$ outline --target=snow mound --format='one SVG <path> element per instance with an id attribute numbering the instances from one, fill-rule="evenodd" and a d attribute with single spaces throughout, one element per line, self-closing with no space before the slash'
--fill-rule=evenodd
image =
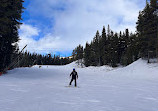
<path id="1" fill-rule="evenodd" d="M 79 67 L 79 64 L 78 66 L 77 61 L 75 61 L 71 63 L 66 65 L 66 67 L 75 67 L 73 68 L 78 67 Z"/>
<path id="2" fill-rule="evenodd" d="M 68 67 L 71 68 L 80 69 L 84 70 L 88 71 L 86 70 L 93 72 L 98 72 L 102 71 L 105 72 L 113 70 L 114 68 L 111 67 L 106 65 L 102 66 L 93 66 L 85 67 L 85 66 L 80 64 L 80 62 L 78 65 L 77 61 L 75 61 L 65 66 L 68 68 Z"/>
<path id="3" fill-rule="evenodd" d="M 119 74 L 121 76 L 127 76 L 131 78 L 137 79 L 137 78 L 141 79 L 140 78 L 148 79 L 152 79 L 157 78 L 158 80 L 158 64 L 156 63 L 154 63 L 148 64 L 146 60 L 140 59 L 127 66 L 122 68 L 120 68 L 111 72 L 112 73 Z"/>

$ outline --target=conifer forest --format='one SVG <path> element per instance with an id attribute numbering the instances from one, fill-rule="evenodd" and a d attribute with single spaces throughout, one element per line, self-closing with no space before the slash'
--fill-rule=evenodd
<path id="1" fill-rule="evenodd" d="M 18 31 L 20 27 L 22 18 L 22 13 L 26 10 L 23 6 L 23 0 L 0 0 L 0 72 L 6 68 L 25 67 L 31 66 L 36 64 L 39 65 L 64 65 L 77 60 L 82 60 L 82 62 L 86 67 L 91 66 L 98 66 L 109 65 L 113 67 L 116 67 L 120 65 L 126 66 L 139 59 L 140 58 L 147 59 L 149 63 L 152 58 L 158 58 L 158 0 L 152 0 L 146 2 L 146 5 L 143 10 L 139 12 L 138 19 L 136 23 L 136 31 L 132 32 L 128 29 L 123 30 L 125 31 L 116 32 L 110 28 L 110 24 L 105 27 L 105 25 L 100 33 L 97 29 L 96 34 L 91 42 L 86 42 L 85 46 L 79 45 L 73 50 L 71 60 L 69 57 L 65 58 L 60 58 L 60 56 L 56 55 L 49 54 L 45 55 L 33 53 L 31 53 L 28 51 L 24 52 L 20 52 L 18 45 L 18 41 L 20 40 Z M 11 67 L 10 64 L 14 64 Z"/>
<path id="2" fill-rule="evenodd" d="M 82 45 L 76 46 L 78 47 L 74 49 L 72 54 L 77 60 L 82 58 L 83 56 L 85 66 L 96 66 L 109 65 L 113 67 L 118 67 L 116 66 L 121 65 L 125 66 L 130 64 L 140 58 L 147 59 L 150 63 L 150 59 L 157 58 L 158 58 L 158 0 L 150 0 L 152 1 L 146 3 L 146 7 L 141 11 L 139 12 L 138 19 L 136 23 L 136 32 L 132 33 L 130 33 L 129 29 L 125 29 L 125 31 L 123 32 L 116 32 L 111 29 L 110 30 L 110 25 L 107 26 L 107 30 L 104 25 L 101 33 L 97 30 L 96 34 L 93 39 L 90 43 L 87 42 L 84 49 Z"/>

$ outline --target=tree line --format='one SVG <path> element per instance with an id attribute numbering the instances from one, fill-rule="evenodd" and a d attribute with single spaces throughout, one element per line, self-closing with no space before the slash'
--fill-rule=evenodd
<path id="1" fill-rule="evenodd" d="M 135 33 L 129 33 L 129 30 L 127 29 L 123 32 L 120 31 L 119 33 L 115 32 L 112 30 L 108 24 L 107 30 L 104 26 L 101 32 L 97 31 L 93 39 L 90 43 L 87 42 L 84 48 L 80 45 L 74 49 L 72 54 L 73 58 L 72 60 L 80 60 L 84 59 L 83 63 L 84 61 L 85 66 L 94 66 L 109 65 L 115 67 L 119 65 L 127 65 L 140 58 L 148 59 L 153 58 L 158 58 L 158 0 L 150 0 L 150 3 L 147 2 L 145 8 L 139 12 L 138 20 L 136 23 L 136 27 L 137 29 Z M 18 45 L 19 37 L 18 30 L 21 24 L 23 10 L 24 10 L 23 4 L 24 0 L 1 0 L 0 3 L 0 73 L 5 68 L 11 63 L 12 63 L 17 56 L 21 55 L 21 61 L 23 62 L 18 62 L 18 66 L 22 67 L 25 66 L 29 66 L 35 63 L 41 65 L 54 65 L 66 64 L 72 61 L 67 59 L 61 59 L 57 56 L 48 55 L 32 54 L 28 52 L 23 53 L 19 53 Z"/>
<path id="2" fill-rule="evenodd" d="M 85 48 L 83 50 L 83 46 L 79 45 L 76 49 L 74 49 L 76 55 L 74 56 L 76 60 L 78 60 L 84 58 L 84 62 L 85 66 L 96 66 L 109 65 L 115 67 L 119 65 L 119 64 L 123 65 L 127 65 L 131 63 L 139 58 L 139 51 L 137 50 L 138 46 L 138 38 L 136 35 L 136 34 L 129 33 L 128 29 L 125 30 L 125 32 L 115 33 L 111 30 L 109 24 L 108 27 L 107 32 L 105 28 L 106 27 L 103 27 L 101 35 L 100 35 L 99 31 L 97 31 L 95 36 L 91 42 L 92 43 L 88 43 L 87 41 Z M 79 52 L 81 53 L 78 53 Z"/>
<path id="3" fill-rule="evenodd" d="M 68 57 L 62 57 L 54 55 L 52 57 L 52 54 L 48 54 L 44 55 L 34 53 L 30 53 L 26 51 L 25 53 L 21 53 L 21 58 L 17 64 L 16 68 L 17 67 L 30 67 L 34 65 L 65 65 L 71 62 L 73 61 Z"/>
<path id="4" fill-rule="evenodd" d="M 54 55 L 53 57 L 51 54 L 45 55 L 38 54 L 26 52 L 23 52 L 23 53 L 19 51 L 18 42 L 20 38 L 19 37 L 18 29 L 20 28 L 22 17 L 23 10 L 25 9 L 23 6 L 23 0 L 0 0 L 0 73 L 3 72 L 8 69 L 16 67 L 26 67 L 31 66 L 35 64 L 42 65 L 64 65 L 69 63 L 72 61 L 68 58 L 59 58 L 61 57 Z"/>
<path id="5" fill-rule="evenodd" d="M 147 59 L 148 59 L 148 63 L 150 58 L 158 58 L 158 0 L 151 0 L 150 3 L 146 2 L 146 6 L 143 10 L 139 12 L 138 20 L 136 23 L 136 27 L 137 29 L 135 33 L 129 33 L 129 30 L 127 29 L 123 32 L 120 31 L 119 33 L 115 32 L 111 30 L 109 24 L 106 31 L 105 27 L 103 27 L 101 35 L 97 30 L 96 34 L 93 39 L 90 43 L 87 42 L 84 49 L 80 44 L 77 48 L 74 49 L 72 54 L 74 58 L 74 60 L 78 60 L 83 58 L 85 66 L 96 66 L 109 65 L 113 67 L 117 67 L 119 65 L 125 65 L 125 66 L 135 61 L 140 58 Z"/>

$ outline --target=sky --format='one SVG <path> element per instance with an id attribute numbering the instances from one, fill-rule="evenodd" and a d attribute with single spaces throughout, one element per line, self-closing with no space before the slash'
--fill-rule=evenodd
<path id="1" fill-rule="evenodd" d="M 23 24 L 20 27 L 19 32 L 20 40 L 18 44 L 21 50 L 26 44 L 28 45 L 26 50 L 32 53 L 47 54 L 54 54 L 62 56 L 70 56 L 74 48 L 80 44 L 84 46 L 87 41 L 90 42 L 94 37 L 97 30 L 99 30 L 100 34 L 101 34 L 103 26 L 107 27 L 108 23 L 111 29 L 115 32 L 124 31 L 127 27 L 130 32 L 135 32 L 136 23 L 138 16 L 139 11 L 143 9 L 145 5 L 146 0 L 25 0 L 24 5 L 25 9 L 22 15 L 23 20 L 22 21 Z"/>

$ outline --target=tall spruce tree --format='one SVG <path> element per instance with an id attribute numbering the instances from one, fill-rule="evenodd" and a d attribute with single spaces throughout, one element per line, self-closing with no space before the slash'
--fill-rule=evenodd
<path id="1" fill-rule="evenodd" d="M 94 62 L 95 60 L 94 64 L 96 65 L 100 65 L 99 66 L 101 65 L 100 60 L 101 55 L 100 54 L 99 43 L 100 39 L 100 35 L 98 29 L 97 31 L 93 41 L 93 47 L 95 55 L 95 56 L 94 60 L 95 58 Z"/>
<path id="2" fill-rule="evenodd" d="M 109 45 L 109 49 L 108 54 L 109 52 L 108 56 L 109 54 L 109 59 L 110 61 L 109 62 L 110 66 L 115 67 L 117 66 L 118 60 L 118 42 L 119 44 L 118 39 L 118 35 L 116 32 L 114 35 L 112 31 L 111 33 L 111 38 L 109 42 L 110 44 Z"/>
<path id="3" fill-rule="evenodd" d="M 151 9 L 152 16 L 151 21 L 151 28 L 152 26 L 151 30 L 152 42 L 151 40 L 152 48 L 156 49 L 154 51 L 154 57 L 158 57 L 158 46 L 157 48 L 158 44 L 158 0 L 152 0 L 150 1 Z"/>
<path id="4" fill-rule="evenodd" d="M 87 41 L 84 51 L 84 65 L 87 67 L 91 65 L 91 47 L 89 43 Z"/>
<path id="5" fill-rule="evenodd" d="M 82 64 L 83 63 L 82 58 L 83 60 L 83 53 L 84 49 L 83 51 L 83 46 L 80 45 L 80 44 L 74 49 L 76 50 L 72 51 L 76 53 L 76 60 L 78 60 L 78 64 L 81 63 Z"/>
<path id="6" fill-rule="evenodd" d="M 18 31 L 20 24 L 20 20 L 22 20 L 21 15 L 23 11 L 23 0 L 1 0 L 0 3 L 0 35 L 0 42 L 1 40 L 0 47 L 0 70 L 2 71 L 6 66 L 10 64 L 11 60 L 11 57 L 14 55 L 17 48 L 17 45 L 14 44 L 19 40 Z"/>
<path id="7" fill-rule="evenodd" d="M 153 9 L 156 10 L 158 7 L 158 0 L 150 0 L 150 4 Z"/>
<path id="8" fill-rule="evenodd" d="M 149 3 L 147 3 L 147 4 L 143 11 L 139 13 L 139 15 L 137 25 L 137 33 L 140 39 L 139 38 L 140 42 L 139 40 L 140 48 L 140 53 L 142 58 L 148 58 L 149 61 L 149 58 L 156 57 L 157 50 L 157 46 L 156 48 L 158 42 L 157 39 L 158 25 L 158 21 L 157 17 L 158 18 L 156 14 L 155 15 L 155 11 L 158 9 L 157 6 L 157 0 L 151 0 L 149 5 Z"/>
<path id="9" fill-rule="evenodd" d="M 121 56 L 120 57 L 120 62 L 123 66 L 124 62 L 125 61 L 126 61 L 125 51 L 127 46 L 126 37 L 124 31 L 122 35 L 121 33 L 121 36 L 119 38 L 119 52 Z"/>
<path id="10" fill-rule="evenodd" d="M 107 42 L 107 38 L 106 31 L 105 27 L 103 27 L 101 38 L 100 45 L 101 43 L 101 65 L 106 65 L 107 63 L 107 44 L 108 46 Z"/>

